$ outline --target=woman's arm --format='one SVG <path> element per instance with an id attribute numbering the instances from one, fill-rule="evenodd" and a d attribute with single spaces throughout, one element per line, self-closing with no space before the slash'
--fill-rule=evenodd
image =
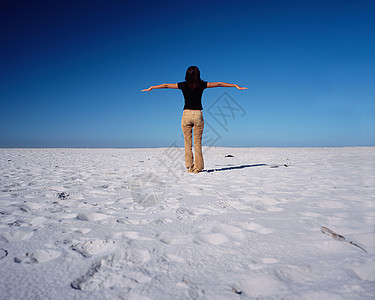
<path id="1" fill-rule="evenodd" d="M 151 86 L 151 87 L 147 89 L 143 89 L 142 91 L 147 91 L 147 92 L 152 90 L 153 89 L 160 89 L 165 88 L 178 89 L 178 87 L 177 83 L 175 84 L 162 84 L 154 86 Z"/>
<path id="2" fill-rule="evenodd" d="M 222 87 L 235 87 L 240 90 L 244 90 L 248 88 L 244 87 L 241 87 L 236 84 L 232 84 L 223 82 L 208 82 L 207 84 L 207 88 Z"/>

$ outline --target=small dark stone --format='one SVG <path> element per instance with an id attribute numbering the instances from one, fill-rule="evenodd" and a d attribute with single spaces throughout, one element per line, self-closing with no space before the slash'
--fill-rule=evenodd
<path id="1" fill-rule="evenodd" d="M 5 258 L 8 254 L 8 251 L 2 248 L 0 250 L 0 259 L 1 259 Z"/>
<path id="2" fill-rule="evenodd" d="M 14 259 L 15 264 L 16 263 L 21 263 L 22 261 L 22 260 L 16 257 Z"/>
<path id="3" fill-rule="evenodd" d="M 233 157 L 235 156 L 229 154 L 224 157 Z"/>
<path id="4" fill-rule="evenodd" d="M 20 222 L 16 221 L 13 222 L 7 224 L 10 226 L 19 227 L 21 226 Z"/>
<path id="5" fill-rule="evenodd" d="M 70 196 L 69 194 L 65 192 L 60 192 L 62 193 L 57 193 L 58 198 L 62 200 L 68 199 Z"/>
<path id="6" fill-rule="evenodd" d="M 237 289 L 233 288 L 232 287 L 232 291 L 237 294 L 241 295 L 242 293 L 242 291 L 238 291 Z"/>

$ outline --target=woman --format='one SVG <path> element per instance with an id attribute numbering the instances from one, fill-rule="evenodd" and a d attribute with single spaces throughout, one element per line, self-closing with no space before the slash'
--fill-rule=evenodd
<path id="1" fill-rule="evenodd" d="M 150 91 L 153 89 L 160 89 L 164 88 L 181 89 L 185 100 L 185 104 L 181 124 L 184 136 L 185 146 L 185 164 L 188 172 L 197 173 L 201 172 L 204 167 L 204 163 L 202 153 L 202 135 L 204 126 L 204 122 L 202 112 L 202 105 L 201 100 L 203 92 L 205 88 L 224 87 L 235 87 L 240 90 L 248 89 L 247 88 L 238 86 L 237 84 L 232 84 L 221 82 L 206 82 L 201 79 L 198 67 L 194 66 L 190 66 L 186 72 L 185 81 L 174 84 L 164 84 L 153 86 L 147 89 L 141 91 Z M 194 146 L 195 158 L 193 158 L 192 145 L 192 133 L 194 130 Z"/>

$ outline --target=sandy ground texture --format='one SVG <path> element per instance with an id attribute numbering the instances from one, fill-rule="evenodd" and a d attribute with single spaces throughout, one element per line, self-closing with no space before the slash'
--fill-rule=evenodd
<path id="1" fill-rule="evenodd" d="M 206 170 L 198 174 L 191 174 L 183 171 L 183 150 L 179 148 L 149 149 L 0 149 L 0 299 L 364 299 L 375 299 L 375 148 L 204 148 Z"/>

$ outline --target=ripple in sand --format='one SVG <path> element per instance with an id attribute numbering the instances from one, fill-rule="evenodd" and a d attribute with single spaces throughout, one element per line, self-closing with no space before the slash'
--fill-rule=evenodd
<path id="1" fill-rule="evenodd" d="M 40 249 L 42 250 L 38 250 L 31 252 L 29 252 L 24 255 L 15 257 L 13 262 L 20 263 L 24 263 L 28 264 L 41 263 L 47 262 L 57 258 L 62 254 L 58 251 L 50 249 Z"/>

